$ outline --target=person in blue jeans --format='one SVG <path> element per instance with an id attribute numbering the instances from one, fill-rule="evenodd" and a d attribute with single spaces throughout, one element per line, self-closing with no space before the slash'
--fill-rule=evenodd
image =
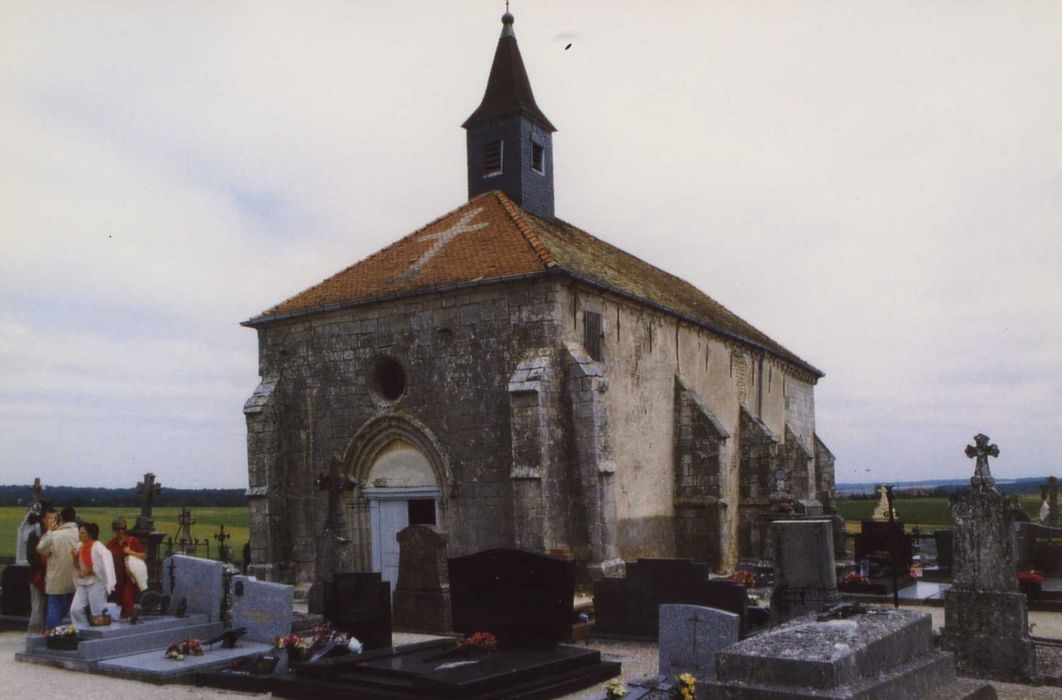
<path id="1" fill-rule="evenodd" d="M 75 590 L 75 561 L 74 556 L 80 545 L 76 513 L 74 508 L 67 507 L 62 510 L 57 521 L 54 512 L 44 514 L 44 526 L 46 530 L 37 547 L 37 551 L 48 559 L 45 580 L 45 590 L 47 601 L 44 629 L 46 635 L 57 626 L 69 613 Z"/>

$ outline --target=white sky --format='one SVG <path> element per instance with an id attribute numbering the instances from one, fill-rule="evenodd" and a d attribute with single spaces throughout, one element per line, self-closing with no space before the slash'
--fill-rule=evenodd
<path id="1" fill-rule="evenodd" d="M 749 2 L 517 1 L 515 29 L 539 105 L 554 124 L 557 215 L 693 283 L 828 374 L 817 387 L 817 431 L 838 456 L 838 481 L 964 477 L 973 471 L 961 450 L 981 431 L 1002 448 L 993 470 L 1001 478 L 1062 472 L 1062 2 Z M 149 469 L 167 486 L 213 487 L 246 485 L 245 430 L 241 407 L 257 383 L 256 333 L 237 324 L 419 227 L 466 200 L 463 122 L 481 99 L 505 8 L 500 1 L 139 2 L 0 0 L 0 481 L 129 487 Z"/>

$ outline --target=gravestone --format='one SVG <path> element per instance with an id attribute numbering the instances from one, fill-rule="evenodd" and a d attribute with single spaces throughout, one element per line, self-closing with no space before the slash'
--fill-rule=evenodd
<path id="1" fill-rule="evenodd" d="M 735 700 L 759 700 L 771 698 L 790 700 L 831 698 L 837 700 L 909 698 L 956 698 L 986 700 L 997 697 L 988 684 L 957 678 L 952 654 L 933 650 L 932 641 L 932 618 L 928 613 L 874 606 L 843 605 L 823 614 L 811 614 L 796 618 L 778 627 L 725 648 L 717 654 L 716 677 L 707 679 L 698 685 L 698 696 Z"/>
<path id="2" fill-rule="evenodd" d="M 450 588 L 446 555 L 447 534 L 433 525 L 413 525 L 402 530 L 396 536 L 400 546 L 398 578 L 393 600 L 394 625 L 399 628 L 435 632 L 449 632 L 452 628 Z"/>
<path id="3" fill-rule="evenodd" d="M 942 648 L 955 652 L 960 671 L 967 675 L 1004 680 L 1030 681 L 1037 677 L 1035 647 L 1029 636 L 1026 596 L 1017 591 L 1013 512 L 1005 497 L 996 490 L 987 459 L 999 455 L 998 447 L 990 445 L 988 436 L 977 434 L 974 445 L 966 448 L 967 457 L 976 458 L 975 476 L 971 479 L 971 490 L 960 495 L 951 505 L 954 527 L 953 586 L 945 595 L 945 625 L 942 638 Z"/>
<path id="4" fill-rule="evenodd" d="M 950 575 L 953 567 L 953 552 L 954 546 L 953 531 L 949 529 L 939 529 L 934 531 L 933 535 L 936 548 L 936 561 L 937 567 L 942 574 Z"/>
<path id="5" fill-rule="evenodd" d="M 358 572 L 354 573 L 335 573 L 331 582 L 326 582 L 323 587 L 323 614 L 326 620 L 340 631 L 352 635 L 363 643 L 366 650 L 384 649 L 392 646 L 392 626 L 391 589 L 389 581 L 383 581 L 379 572 Z"/>
<path id="6" fill-rule="evenodd" d="M 601 579 L 594 582 L 594 606 L 596 619 L 593 634 L 597 636 L 609 636 L 625 638 L 651 640 L 657 637 L 659 618 L 659 605 L 664 604 L 679 604 L 710 605 L 706 588 L 710 571 L 707 564 L 684 559 L 640 559 L 626 565 L 626 577 Z"/>
<path id="7" fill-rule="evenodd" d="M 9 565 L 4 567 L 0 585 L 2 589 L 0 596 L 0 614 L 8 616 L 27 617 L 31 612 L 31 602 L 29 588 L 33 573 L 28 565 Z"/>
<path id="8" fill-rule="evenodd" d="M 494 549 L 448 560 L 451 590 L 453 631 L 469 634 L 479 631 L 490 631 L 501 643 L 512 642 L 527 643 L 543 642 L 556 643 L 569 637 L 574 619 L 575 562 L 513 549 Z"/>
<path id="9" fill-rule="evenodd" d="M 833 552 L 832 525 L 828 520 L 807 521 L 776 521 L 771 524 L 771 542 L 773 553 L 775 584 L 771 595 L 770 624 L 774 626 L 801 615 L 835 603 L 841 599 L 837 589 Z"/>
<path id="10" fill-rule="evenodd" d="M 855 538 L 855 559 L 868 561 L 878 566 L 889 568 L 888 575 L 893 567 L 899 575 L 907 575 L 913 562 L 914 546 L 914 536 L 905 534 L 902 523 L 898 521 L 879 522 L 871 520 L 862 522 L 861 532 Z"/>
<path id="11" fill-rule="evenodd" d="M 1019 568 L 1023 570 L 1034 569 L 1048 576 L 1062 576 L 1062 527 L 1049 527 L 1032 523 L 1020 523 L 1019 538 Z"/>
<path id="12" fill-rule="evenodd" d="M 266 693 L 279 697 L 374 698 L 393 700 L 499 700 L 503 698 L 553 698 L 599 683 L 620 674 L 620 664 L 601 660 L 601 653 L 592 649 L 556 644 L 570 634 L 574 600 L 575 562 L 518 550 L 489 550 L 448 561 L 452 597 L 454 629 L 467 635 L 488 631 L 496 637 L 496 648 L 488 650 L 447 638 L 359 654 L 317 659 L 297 665 L 295 672 L 261 677 L 235 669 L 196 677 L 198 682 L 221 688 Z"/>
<path id="13" fill-rule="evenodd" d="M 276 637 L 290 635 L 293 618 L 293 586 L 259 581 L 241 575 L 232 577 L 232 628 L 243 628 L 247 629 L 246 638 L 250 641 L 272 642 Z"/>
<path id="14" fill-rule="evenodd" d="M 222 605 L 224 597 L 224 564 L 216 561 L 177 554 L 166 558 L 162 564 L 162 574 L 163 594 L 171 597 L 171 608 L 178 606 L 183 598 L 187 601 L 186 613 L 191 614 L 206 614 L 209 621 L 221 620 Z"/>
<path id="15" fill-rule="evenodd" d="M 737 642 L 739 638 L 740 618 L 734 614 L 708 607 L 678 604 L 666 604 L 659 607 L 659 674 L 672 679 L 682 673 L 689 673 L 700 679 L 715 677 L 716 662 L 715 658 L 718 651 Z"/>
<path id="16" fill-rule="evenodd" d="M 161 493 L 161 484 L 155 481 L 155 475 L 151 473 L 145 473 L 142 481 L 137 483 L 136 490 L 140 497 L 140 505 L 141 511 L 129 533 L 137 538 L 144 548 L 146 555 L 145 561 L 148 571 L 148 586 L 153 591 L 162 591 L 162 582 L 160 552 L 160 546 L 165 534 L 154 530 L 153 509 L 153 498 Z"/>

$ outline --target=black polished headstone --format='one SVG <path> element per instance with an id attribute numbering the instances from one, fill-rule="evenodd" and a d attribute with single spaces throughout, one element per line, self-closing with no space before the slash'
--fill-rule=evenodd
<path id="1" fill-rule="evenodd" d="M 1024 570 L 1034 569 L 1049 576 L 1056 576 L 1062 574 L 1062 528 L 1046 526 L 1034 523 L 1021 523 L 1019 527 L 1018 541 L 1019 549 L 1019 568 Z"/>
<path id="2" fill-rule="evenodd" d="M 594 635 L 649 640 L 656 639 L 658 634 L 659 608 L 660 604 L 687 604 L 715 607 L 742 615 L 741 630 L 748 631 L 746 595 L 743 588 L 730 582 L 709 582 L 709 566 L 705 563 L 682 559 L 641 559 L 626 565 L 626 579 L 602 579 L 594 583 L 594 602 L 595 618 Z"/>
<path id="3" fill-rule="evenodd" d="M 4 568 L 0 585 L 2 589 L 2 596 L 0 596 L 0 614 L 14 616 L 29 616 L 31 612 L 31 601 L 29 588 L 32 577 L 32 573 L 30 567 L 26 565 L 10 565 Z"/>
<path id="4" fill-rule="evenodd" d="M 881 567 L 895 567 L 896 571 L 905 575 L 911 568 L 914 553 L 913 536 L 905 534 L 902 523 L 898 521 L 889 522 L 869 521 L 864 520 L 862 524 L 861 533 L 855 537 L 855 560 L 866 560 Z"/>
<path id="5" fill-rule="evenodd" d="M 448 560 L 454 631 L 468 634 L 483 630 L 492 633 L 501 644 L 536 642 L 556 643 L 570 637 L 574 614 L 575 561 L 515 549 L 494 549 Z"/>
<path id="6" fill-rule="evenodd" d="M 332 582 L 324 585 L 324 617 L 338 630 L 353 636 L 361 642 L 366 650 L 390 648 L 392 644 L 391 625 L 391 598 L 390 583 L 382 580 L 380 572 L 336 573 Z"/>

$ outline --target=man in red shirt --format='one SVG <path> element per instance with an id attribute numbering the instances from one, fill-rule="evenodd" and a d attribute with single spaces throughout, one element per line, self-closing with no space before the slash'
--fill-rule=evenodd
<path id="1" fill-rule="evenodd" d="M 106 545 L 113 557 L 117 584 L 109 600 L 120 605 L 123 617 L 131 614 L 135 606 L 140 589 L 135 579 L 129 574 L 126 564 L 126 557 L 130 556 L 142 560 L 146 560 L 146 553 L 138 539 L 128 533 L 126 521 L 123 517 L 118 517 L 113 521 L 112 526 L 114 536 Z"/>

